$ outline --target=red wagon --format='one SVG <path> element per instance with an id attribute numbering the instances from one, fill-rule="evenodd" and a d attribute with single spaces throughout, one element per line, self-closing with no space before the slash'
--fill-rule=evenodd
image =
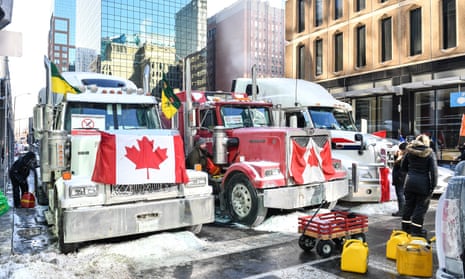
<path id="1" fill-rule="evenodd" d="M 299 240 L 299 245 L 304 251 L 309 252 L 316 246 L 316 251 L 320 256 L 325 258 L 330 256 L 333 252 L 336 246 L 342 247 L 343 241 L 346 239 L 359 239 L 366 243 L 366 238 L 365 234 L 368 230 L 368 217 L 364 215 L 343 211 L 334 211 L 334 212 L 298 217 L 298 231 L 302 234 Z"/>

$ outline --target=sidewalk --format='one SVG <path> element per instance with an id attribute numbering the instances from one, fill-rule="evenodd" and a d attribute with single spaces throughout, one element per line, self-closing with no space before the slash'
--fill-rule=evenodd
<path id="1" fill-rule="evenodd" d="M 14 254 L 34 254 L 49 249 L 53 249 L 53 245 L 56 241 L 49 230 L 50 229 L 45 220 L 44 212 L 48 207 L 36 204 L 34 208 L 14 208 L 12 196 L 12 187 L 8 181 L 5 194 L 8 198 L 10 209 L 0 217 L 0 260 L 7 258 Z M 34 178 L 31 174 L 28 179 L 30 185 L 34 185 Z M 1 192 L 3 190 L 3 181 L 0 185 Z M 3 176 L 3 168 L 0 173 Z M 29 189 L 33 192 L 35 190 Z"/>

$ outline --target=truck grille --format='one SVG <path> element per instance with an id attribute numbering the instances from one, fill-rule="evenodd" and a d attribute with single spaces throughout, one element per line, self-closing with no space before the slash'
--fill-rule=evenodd
<path id="1" fill-rule="evenodd" d="M 141 195 L 145 195 L 157 193 L 161 193 L 178 192 L 178 184 L 146 184 L 124 185 L 118 184 L 116 185 L 111 185 L 110 190 L 111 188 L 111 196 L 114 197 L 128 196 Z"/>
<path id="2" fill-rule="evenodd" d="M 310 138 L 312 138 L 316 145 L 317 144 L 321 149 L 328 140 L 328 135 L 314 135 L 310 137 L 293 137 L 293 138 L 300 146 L 305 147 L 308 145 L 308 142 Z"/>

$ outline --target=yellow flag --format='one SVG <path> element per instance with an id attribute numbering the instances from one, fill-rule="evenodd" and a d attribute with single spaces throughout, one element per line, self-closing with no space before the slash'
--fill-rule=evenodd
<path id="1" fill-rule="evenodd" d="M 50 63 L 51 67 L 51 82 L 52 92 L 61 94 L 65 94 L 69 93 L 76 94 L 81 93 L 81 92 L 78 88 L 74 87 L 67 82 L 60 74 L 56 66 L 53 62 Z"/>
<path id="2" fill-rule="evenodd" d="M 173 91 L 168 84 L 168 82 L 163 78 L 162 80 L 163 84 L 162 95 L 161 104 L 161 108 L 163 113 L 167 119 L 171 119 L 177 112 L 179 107 L 180 107 L 181 103 L 178 98 L 173 92 Z"/>

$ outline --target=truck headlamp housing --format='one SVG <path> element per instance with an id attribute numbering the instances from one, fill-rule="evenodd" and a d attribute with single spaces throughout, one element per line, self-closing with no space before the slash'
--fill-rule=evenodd
<path id="1" fill-rule="evenodd" d="M 205 177 L 190 177 L 189 182 L 185 185 L 188 187 L 202 187 L 206 185 L 207 183 L 207 178 Z"/>
<path id="2" fill-rule="evenodd" d="M 81 185 L 79 186 L 71 186 L 69 189 L 69 195 L 71 198 L 86 197 L 91 197 L 96 196 L 98 195 L 97 186 L 95 185 Z"/>
<path id="3" fill-rule="evenodd" d="M 264 177 L 272 176 L 277 175 L 279 175 L 281 173 L 279 168 L 273 168 L 271 169 L 266 169 L 264 172 Z"/>

